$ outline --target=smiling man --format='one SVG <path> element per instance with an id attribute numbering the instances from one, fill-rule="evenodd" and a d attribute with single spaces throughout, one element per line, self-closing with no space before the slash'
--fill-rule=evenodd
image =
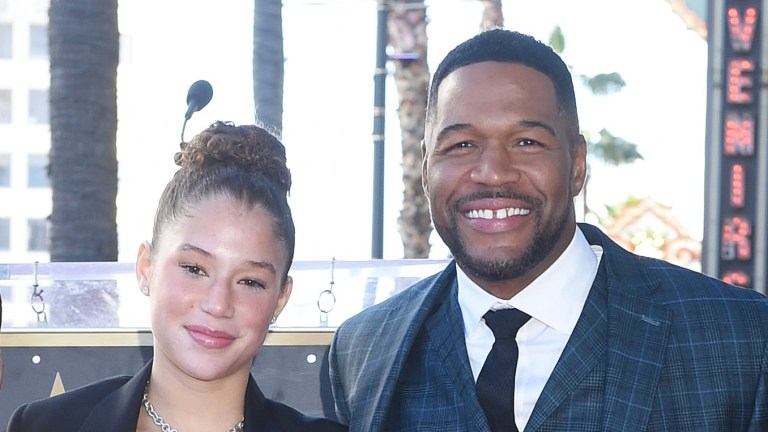
<path id="1" fill-rule="evenodd" d="M 436 229 L 455 259 L 445 270 L 346 321 L 337 331 L 330 352 L 331 380 L 339 418 L 354 431 L 434 431 L 635 430 L 755 431 L 768 429 L 768 301 L 764 296 L 658 260 L 636 256 L 618 246 L 594 226 L 576 223 L 573 199 L 585 184 L 586 144 L 580 130 L 571 74 L 555 51 L 526 35 L 498 29 L 484 32 L 455 47 L 439 65 L 430 84 L 423 156 L 423 182 Z"/>

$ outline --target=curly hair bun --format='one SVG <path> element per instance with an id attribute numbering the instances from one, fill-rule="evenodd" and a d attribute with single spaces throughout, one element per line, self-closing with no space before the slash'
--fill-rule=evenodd
<path id="1" fill-rule="evenodd" d="M 180 143 L 181 151 L 176 153 L 174 157 L 175 163 L 184 169 L 199 170 L 207 169 L 216 166 L 227 165 L 241 168 L 250 173 L 260 173 L 271 179 L 283 189 L 286 193 L 290 191 L 291 183 L 291 174 L 286 165 L 286 154 L 285 147 L 275 135 L 260 127 L 253 125 L 245 125 L 237 126 L 230 122 L 217 121 L 205 130 L 197 135 L 188 143 Z"/>

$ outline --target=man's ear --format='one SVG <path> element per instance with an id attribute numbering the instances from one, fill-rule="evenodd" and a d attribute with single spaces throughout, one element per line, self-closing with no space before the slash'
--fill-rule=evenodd
<path id="1" fill-rule="evenodd" d="M 579 134 L 577 140 L 573 143 L 574 147 L 572 151 L 572 192 L 574 197 L 578 195 L 584 186 L 586 179 L 588 166 L 587 163 L 587 146 L 585 138 L 582 134 Z"/>

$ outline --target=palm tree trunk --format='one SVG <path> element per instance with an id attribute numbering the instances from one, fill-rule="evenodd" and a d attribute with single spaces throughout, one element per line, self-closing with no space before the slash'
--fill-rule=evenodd
<path id="1" fill-rule="evenodd" d="M 116 215 L 117 178 L 116 137 L 117 122 L 116 83 L 119 48 L 117 0 L 51 0 L 49 12 L 50 73 L 50 112 L 51 144 L 49 174 L 52 190 L 49 248 L 52 261 L 116 261 L 118 253 Z"/>
<path id="2" fill-rule="evenodd" d="M 398 222 L 404 249 L 404 258 L 425 258 L 429 256 L 430 246 L 429 239 L 432 229 L 428 204 L 422 187 L 421 166 L 421 143 L 424 137 L 427 91 L 430 74 L 427 62 L 427 54 L 426 11 L 421 0 L 393 0 L 388 18 L 388 28 L 390 43 L 393 49 L 392 59 L 395 67 L 395 82 L 399 97 L 398 115 L 402 136 L 402 161 L 404 190 L 403 205 Z"/>
<path id="3" fill-rule="evenodd" d="M 253 87 L 256 119 L 268 129 L 281 133 L 282 129 L 284 65 L 284 54 L 282 20 L 282 0 L 254 0 L 253 57 Z"/>
<path id="4" fill-rule="evenodd" d="M 504 19 L 502 9 L 502 0 L 481 0 L 483 7 L 481 26 L 481 30 L 485 30 L 495 28 L 502 28 L 504 25 Z"/>

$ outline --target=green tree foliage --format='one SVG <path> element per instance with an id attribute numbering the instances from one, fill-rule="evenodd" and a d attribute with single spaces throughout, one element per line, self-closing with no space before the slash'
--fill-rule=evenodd
<path id="1" fill-rule="evenodd" d="M 590 140 L 589 134 L 585 133 L 588 143 L 588 154 L 608 164 L 616 166 L 633 162 L 643 158 L 637 149 L 637 145 L 612 134 L 604 127 L 599 133 L 599 141 Z M 617 72 L 605 73 L 600 73 L 592 76 L 575 73 L 571 67 L 572 73 L 576 79 L 580 80 L 594 95 L 607 95 L 615 93 L 623 89 L 627 84 Z M 560 26 L 556 26 L 551 33 L 548 42 L 551 48 L 559 54 L 564 52 L 566 45 L 565 37 Z"/>

